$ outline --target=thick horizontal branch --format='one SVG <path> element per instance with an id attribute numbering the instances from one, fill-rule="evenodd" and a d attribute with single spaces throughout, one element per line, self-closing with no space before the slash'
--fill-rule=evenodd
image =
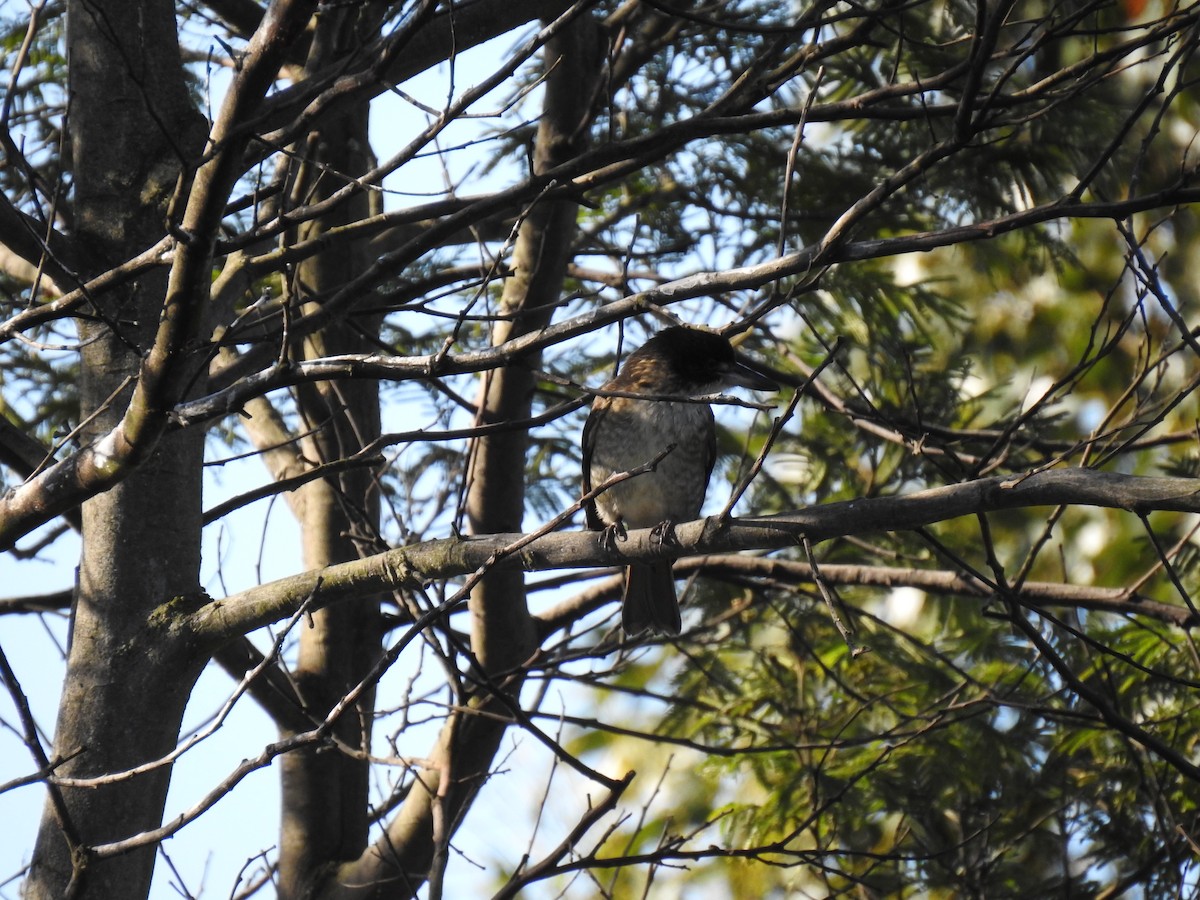
<path id="1" fill-rule="evenodd" d="M 676 544 L 660 545 L 652 540 L 649 528 L 630 532 L 627 541 L 606 549 L 598 532 L 560 532 L 546 535 L 510 552 L 525 536 L 509 534 L 435 540 L 392 550 L 361 560 L 295 575 L 208 603 L 170 625 L 188 630 L 200 641 L 222 643 L 254 629 L 291 616 L 306 601 L 312 609 L 382 591 L 416 587 L 494 567 L 519 567 L 529 571 L 622 564 L 631 561 L 795 546 L 803 536 L 814 542 L 843 536 L 912 529 L 973 514 L 1013 508 L 1067 505 L 1080 505 L 1120 509 L 1142 514 L 1157 510 L 1200 513 L 1200 481 L 1183 478 L 1152 478 L 1081 469 L 1060 469 L 1024 476 L 1002 476 L 940 487 L 905 496 L 844 501 L 776 515 L 728 520 L 723 526 L 712 518 L 679 525 Z"/>

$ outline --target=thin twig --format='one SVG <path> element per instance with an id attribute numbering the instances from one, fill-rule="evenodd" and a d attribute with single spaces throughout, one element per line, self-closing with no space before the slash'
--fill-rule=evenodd
<path id="1" fill-rule="evenodd" d="M 812 577 L 820 592 L 829 610 L 832 620 L 854 658 L 870 651 L 869 647 L 857 643 L 853 638 L 851 630 L 845 624 L 840 613 L 841 602 L 830 584 L 822 577 L 810 542 L 807 537 L 802 537 L 801 542 L 811 567 Z"/>

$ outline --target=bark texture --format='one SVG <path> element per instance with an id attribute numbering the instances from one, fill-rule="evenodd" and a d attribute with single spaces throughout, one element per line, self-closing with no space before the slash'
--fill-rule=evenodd
<path id="1" fill-rule="evenodd" d="M 487 776 L 521 685 L 518 669 L 536 648 L 536 631 L 526 605 L 523 577 L 520 572 L 497 570 L 488 574 L 470 595 L 471 648 L 478 663 L 479 681 L 461 701 L 471 712 L 451 714 L 430 756 L 431 766 L 421 772 L 387 831 L 359 860 L 343 866 L 320 896 L 330 898 L 411 897 L 429 880 L 436 896 L 449 840 Z M 576 226 L 577 204 L 566 199 L 534 204 L 522 223 L 513 257 L 515 275 L 505 285 L 500 310 L 504 315 L 493 329 L 493 344 L 542 329 L 550 322 L 562 285 Z M 603 58 L 594 22 L 583 17 L 549 41 L 544 51 L 549 74 L 533 160 L 535 170 L 542 173 L 580 150 L 587 137 L 593 91 Z M 467 484 L 467 511 L 473 533 L 519 530 L 524 516 L 527 433 L 514 430 L 479 441 L 474 450 Z M 534 400 L 536 357 L 530 356 L 484 378 L 478 400 L 480 422 L 518 421 L 529 416 Z"/>
<path id="2" fill-rule="evenodd" d="M 357 858 L 367 846 L 369 767 L 366 761 L 322 745 L 287 754 L 281 762 L 284 796 L 279 868 L 279 896 L 285 898 L 310 897 L 320 876 L 333 864 Z M 378 596 L 365 596 L 343 606 L 315 611 L 310 626 L 302 629 L 293 680 L 305 711 L 314 723 L 324 720 L 334 706 L 367 675 L 378 658 L 381 632 Z M 320 568 L 354 559 L 378 549 L 379 500 L 372 470 L 356 469 L 308 483 L 297 492 L 293 505 L 301 526 L 304 567 Z M 296 394 L 304 436 L 298 445 L 305 464 L 322 464 L 349 457 L 378 436 L 380 428 L 378 383 L 354 380 L 302 386 Z M 345 176 L 358 177 L 371 167 L 367 103 L 346 104 L 309 136 L 302 163 L 292 182 L 291 199 L 296 204 L 320 202 L 345 185 Z M 306 69 L 312 74 L 352 57 L 378 30 L 384 3 L 332 8 L 319 16 Z M 325 298 L 368 266 L 364 242 L 357 242 L 351 251 L 324 252 L 299 266 L 291 290 L 297 314 L 316 313 Z M 352 320 L 337 320 L 291 349 L 299 358 L 316 359 L 329 355 L 370 352 L 380 323 L 374 316 L 357 316 Z M 369 751 L 374 693 L 368 689 L 340 718 L 333 731 L 342 747 Z M 365 217 L 371 213 L 370 195 L 362 191 L 301 228 L 297 240 L 315 240 L 330 229 Z"/>
<path id="3" fill-rule="evenodd" d="M 197 598 L 201 517 L 201 433 L 197 429 L 163 440 L 128 479 L 83 504 L 83 552 L 79 570 L 66 680 L 55 733 L 54 759 L 63 761 L 56 774 L 81 779 L 119 772 L 163 756 L 173 749 L 189 694 L 204 661 L 185 643 L 173 640 L 153 624 L 152 611 L 172 598 Z M 98 274 L 157 241 L 186 158 L 200 146 L 205 131 L 184 89 L 172 3 L 161 0 L 92 0 L 70 3 L 68 37 L 71 66 L 70 126 L 74 160 L 76 238 L 86 277 Z M 136 778 L 95 787 L 62 787 L 46 806 L 26 888 L 28 898 L 137 897 L 147 893 L 155 859 L 154 846 L 98 861 L 78 849 L 125 838 L 160 824 L 171 768 L 166 764 Z M 81 417 L 93 416 L 83 438 L 94 441 L 118 424 L 128 404 L 131 383 L 156 332 L 166 286 L 165 274 L 154 273 L 102 297 L 82 327 Z"/>

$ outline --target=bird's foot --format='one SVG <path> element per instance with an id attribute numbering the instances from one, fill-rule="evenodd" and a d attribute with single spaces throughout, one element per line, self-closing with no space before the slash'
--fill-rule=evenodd
<path id="1" fill-rule="evenodd" d="M 679 542 L 675 533 L 675 524 L 671 519 L 666 519 L 651 528 L 650 538 L 652 542 L 661 546 L 666 545 L 678 545 Z"/>
<path id="2" fill-rule="evenodd" d="M 619 520 L 609 525 L 605 526 L 601 534 L 601 544 L 607 551 L 615 551 L 618 542 L 625 542 L 628 536 L 623 521 Z"/>

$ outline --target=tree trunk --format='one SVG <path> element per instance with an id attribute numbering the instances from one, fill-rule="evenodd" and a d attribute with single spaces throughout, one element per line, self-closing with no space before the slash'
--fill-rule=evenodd
<path id="1" fill-rule="evenodd" d="M 67 674 L 54 740 L 54 759 L 64 761 L 55 774 L 79 779 L 113 773 L 162 757 L 175 747 L 182 715 L 204 659 L 166 638 L 151 614 L 168 600 L 198 596 L 203 432 L 196 428 L 164 439 L 137 471 L 119 485 L 83 504 L 83 549 L 78 574 Z M 92 0 L 69 3 L 68 43 L 71 67 L 69 120 L 74 162 L 74 215 L 87 278 L 155 243 L 186 157 L 202 144 L 205 128 L 191 106 L 182 77 L 173 5 L 165 0 Z M 139 898 L 148 892 L 155 856 L 154 844 L 108 859 L 95 859 L 77 850 L 128 837 L 160 824 L 172 767 L 165 765 L 134 778 L 96 787 L 63 787 L 52 793 L 42 820 L 25 894 L 30 898 Z M 83 439 L 94 440 L 118 423 L 129 397 L 129 386 L 155 333 L 166 285 L 166 274 L 154 273 L 94 301 L 94 317 L 82 326 L 81 417 L 93 415 Z"/>
<path id="2" fill-rule="evenodd" d="M 462 699 L 474 712 L 451 714 L 429 756 L 431 767 L 422 770 L 386 833 L 357 862 L 345 865 L 324 885 L 322 900 L 353 898 L 413 897 L 426 880 L 433 879 L 430 896 L 440 896 L 439 875 L 451 837 L 486 777 L 511 715 L 508 704 L 516 702 L 522 682 L 518 672 L 537 645 L 526 602 L 523 574 L 499 569 L 488 574 L 470 595 L 471 649 L 491 682 Z M 560 293 L 576 228 L 577 203 L 567 200 L 536 203 L 522 224 L 513 256 L 515 275 L 507 281 L 501 303 L 503 316 L 493 330 L 494 345 L 547 326 Z M 578 152 L 587 140 L 592 94 L 602 59 L 595 24 L 583 16 L 549 42 L 544 52 L 549 72 L 534 156 L 534 169 L 542 172 Z M 510 431 L 481 439 L 474 449 L 468 480 L 467 511 L 473 533 L 520 532 L 525 507 L 525 459 L 529 443 L 526 432 Z M 489 374 L 480 387 L 478 416 L 481 422 L 519 421 L 531 415 L 537 360 L 531 357 Z"/>
<path id="3" fill-rule="evenodd" d="M 366 761 L 327 747 L 313 747 L 289 754 L 282 759 L 283 813 L 279 868 L 279 897 L 298 898 L 310 895 L 315 877 L 328 866 L 358 857 L 367 846 L 369 766 Z M 366 676 L 379 657 L 381 634 L 379 597 L 367 597 L 313 613 L 310 627 L 301 628 L 294 682 L 306 712 L 318 722 Z M 298 491 L 293 505 L 301 526 L 304 569 L 319 569 L 378 550 L 379 499 L 374 471 L 357 469 L 307 484 Z M 379 384 L 361 379 L 301 386 L 296 393 L 304 436 L 298 444 L 307 462 L 325 463 L 348 457 L 380 435 Z M 358 177 L 371 167 L 367 104 L 357 102 L 310 136 L 291 194 L 297 203 L 318 202 L 345 185 L 344 176 Z M 380 3 L 330 9 L 319 17 L 307 69 L 315 72 L 358 50 L 379 32 Z M 323 298 L 364 270 L 369 263 L 364 242 L 355 242 L 353 250 L 324 253 L 298 266 L 293 291 L 301 314 L 316 311 Z M 302 358 L 373 351 L 380 320 L 373 316 L 336 321 L 295 348 Z M 341 717 L 334 731 L 342 745 L 369 751 L 375 692 L 368 691 Z M 370 195 L 362 192 L 300 229 L 299 240 L 312 240 L 329 229 L 370 215 Z"/>

